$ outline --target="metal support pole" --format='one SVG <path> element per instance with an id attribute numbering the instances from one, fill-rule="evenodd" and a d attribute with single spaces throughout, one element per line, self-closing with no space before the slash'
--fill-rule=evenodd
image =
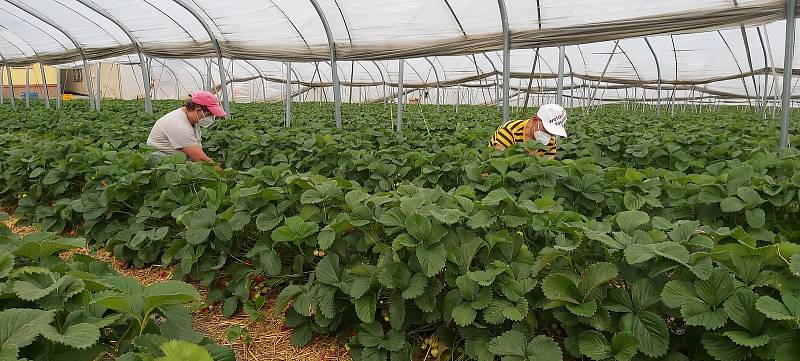
<path id="1" fill-rule="evenodd" d="M 236 97 L 235 88 L 235 82 L 236 84 L 234 65 L 235 65 L 235 61 L 234 59 L 230 59 L 230 70 L 228 74 L 229 74 L 231 78 L 229 82 L 230 88 L 228 92 L 230 95 L 230 99 L 232 102 L 236 102 L 235 95 Z"/>
<path id="2" fill-rule="evenodd" d="M 10 90 L 9 95 L 10 102 L 12 109 L 16 109 L 16 103 L 14 91 L 12 75 L 11 68 L 7 63 L 5 67 L 6 68 L 6 72 L 8 81 L 8 86 Z"/>
<path id="3" fill-rule="evenodd" d="M 101 111 L 102 86 L 101 76 L 102 64 L 98 62 L 96 66 L 96 79 L 95 77 L 96 83 L 96 99 L 95 101 L 96 111 Z"/>
<path id="4" fill-rule="evenodd" d="M 784 149 L 789 147 L 789 120 L 791 113 L 791 100 L 794 48 L 795 40 L 796 4 L 796 0 L 786 0 L 786 29 L 785 52 L 783 74 L 782 108 L 780 134 L 780 148 Z"/>
<path id="5" fill-rule="evenodd" d="M 4 102 L 4 78 L 2 74 L 2 73 L 4 66 L 2 65 L 0 65 L 0 104 L 1 106 Z"/>
<path id="6" fill-rule="evenodd" d="M 402 129 L 402 125 L 404 105 L 404 70 L 404 60 L 400 59 L 399 62 L 398 88 L 397 103 L 397 114 L 396 131 L 399 133 Z"/>
<path id="7" fill-rule="evenodd" d="M 494 86 L 495 94 L 495 103 L 497 110 L 500 110 L 501 106 L 500 91 L 499 74 L 497 72 L 495 75 L 495 82 Z"/>
<path id="8" fill-rule="evenodd" d="M 56 68 L 57 72 L 55 73 L 57 74 L 56 79 L 56 108 L 60 110 L 62 103 L 62 93 L 63 95 L 62 86 L 62 77 L 61 75 L 62 69 Z"/>
<path id="9" fill-rule="evenodd" d="M 204 59 L 206 60 L 207 68 L 207 87 L 206 91 L 212 91 L 214 82 L 213 84 L 212 66 L 212 62 L 208 59 Z"/>
<path id="10" fill-rule="evenodd" d="M 145 96 L 145 114 L 153 114 L 152 94 L 151 87 L 151 81 L 150 77 L 148 64 L 143 54 L 139 51 L 139 61 L 142 74 Z"/>
<path id="11" fill-rule="evenodd" d="M 457 85 L 456 88 L 456 101 L 455 110 L 456 114 L 458 112 L 458 108 L 460 104 L 461 96 L 460 85 Z"/>
<path id="12" fill-rule="evenodd" d="M 50 103 L 49 92 L 45 71 L 44 65 L 40 62 L 39 61 L 40 76 L 41 80 L 40 84 L 42 85 L 44 96 L 45 105 L 46 109 L 50 109 Z"/>
<path id="13" fill-rule="evenodd" d="M 654 49 L 648 39 L 645 37 L 644 39 L 653 56 L 656 66 L 658 80 L 657 78 L 657 90 L 658 94 L 657 99 L 657 118 L 661 117 L 660 116 L 661 97 L 662 83 L 662 79 L 661 74 L 660 63 Z"/>
<path id="14" fill-rule="evenodd" d="M 220 75 L 220 84 L 222 85 L 223 99 L 224 107 L 227 113 L 226 118 L 229 118 L 231 113 L 228 91 L 226 85 L 225 71 L 222 60 L 222 52 L 218 40 L 205 20 L 195 9 L 184 2 L 184 0 L 172 0 L 195 17 L 197 21 L 201 24 L 209 36 L 217 56 L 218 68 Z"/>
<path id="15" fill-rule="evenodd" d="M 291 127 L 292 111 L 292 93 L 291 84 L 292 80 L 291 75 L 292 66 L 291 62 L 286 62 L 286 72 L 285 95 L 285 127 Z"/>
<path id="16" fill-rule="evenodd" d="M 93 90 L 93 84 L 91 76 L 90 66 L 88 61 L 83 61 L 83 75 L 86 83 L 87 91 L 87 95 L 90 109 L 97 111 L 94 103 Z"/>
<path id="17" fill-rule="evenodd" d="M 341 92 L 336 59 L 336 50 L 335 43 L 330 26 L 324 13 L 317 0 L 310 0 L 322 23 L 328 40 L 331 58 L 332 77 L 335 108 L 335 119 L 337 128 L 341 128 L 342 124 L 341 117 Z"/>
<path id="18" fill-rule="evenodd" d="M 88 68 L 88 61 L 83 48 L 70 33 L 67 32 L 60 27 L 53 21 L 27 5 L 17 0 L 5 0 L 9 3 L 22 11 L 27 13 L 32 16 L 45 23 L 62 33 L 75 47 L 78 51 L 80 56 L 83 61 L 85 74 L 87 77 L 87 82 L 90 82 Z M 89 100 L 90 109 L 94 109 L 93 101 L 90 95 Z M 87 88 L 91 89 L 91 84 L 87 83 Z"/>
<path id="19" fill-rule="evenodd" d="M 563 105 L 563 99 L 564 77 L 564 64 L 566 55 L 564 46 L 559 46 L 558 72 L 557 85 L 556 103 L 559 105 Z"/>
<path id="20" fill-rule="evenodd" d="M 116 18 L 109 13 L 92 2 L 87 0 L 76 0 L 85 6 L 91 9 L 115 24 L 123 31 L 135 47 L 138 55 L 142 72 L 142 76 L 145 93 L 145 112 L 148 114 L 152 114 L 152 104 L 151 93 L 149 90 L 150 86 L 149 73 L 147 70 L 146 62 L 139 43 L 130 31 Z M 60 103 L 60 95 L 58 100 Z"/>
<path id="21" fill-rule="evenodd" d="M 535 50 L 533 63 L 529 81 L 527 87 L 525 94 L 525 98 L 522 111 L 523 115 L 527 111 L 533 81 L 534 81 L 535 72 L 537 65 L 539 57 L 539 48 L 536 48 Z"/>
<path id="22" fill-rule="evenodd" d="M 766 30 L 766 26 L 763 26 L 765 42 L 769 59 L 770 65 L 770 69 L 772 76 L 772 89 L 775 91 L 772 94 L 772 103 L 771 118 L 774 119 L 776 115 L 777 105 L 778 86 L 777 73 L 775 65 L 775 61 L 772 55 L 772 53 L 769 36 L 768 32 Z"/>
<path id="23" fill-rule="evenodd" d="M 431 60 L 426 57 L 425 60 L 430 64 L 435 76 L 436 80 L 436 100 L 437 113 L 440 109 L 440 100 L 439 96 L 440 90 L 440 81 L 439 76 L 434 64 Z"/>
<path id="24" fill-rule="evenodd" d="M 591 107 L 594 101 L 599 87 L 601 82 L 602 82 L 608 68 L 609 67 L 617 48 L 619 45 L 619 40 L 617 40 L 616 42 L 615 40 L 615 45 L 605 65 L 603 72 L 602 72 L 599 80 L 598 83 L 593 92 L 590 99 L 589 106 Z"/>
<path id="25" fill-rule="evenodd" d="M 30 65 L 28 64 L 25 69 L 25 107 L 28 108 L 30 107 L 30 100 L 29 102 L 30 94 Z"/>
<path id="26" fill-rule="evenodd" d="M 509 120 L 509 115 L 510 77 L 510 35 L 508 19 L 506 6 L 504 0 L 498 0 L 498 3 L 500 11 L 503 34 L 503 111 L 503 121 L 505 122 Z"/>
<path id="27" fill-rule="evenodd" d="M 565 53 L 565 58 L 568 68 L 569 66 L 570 80 L 570 104 L 569 106 L 570 110 L 574 109 L 574 101 L 575 97 L 574 92 L 575 85 L 574 78 L 574 72 L 569 58 Z"/>
<path id="28" fill-rule="evenodd" d="M 756 107 L 755 105 L 755 112 L 758 113 L 759 102 L 759 98 L 758 87 L 756 79 L 752 60 L 751 51 L 749 46 L 749 42 L 746 31 L 743 25 L 740 28 L 745 49 L 746 53 L 746 57 L 748 62 L 749 68 L 754 89 Z"/>
<path id="29" fill-rule="evenodd" d="M 768 59 L 766 47 L 764 43 L 764 39 L 762 35 L 760 27 L 756 27 L 757 32 L 760 44 L 761 45 L 764 64 L 764 86 L 762 90 L 762 107 L 763 119 L 766 120 L 767 118 L 768 98 L 769 76 L 769 67 L 770 67 Z"/>

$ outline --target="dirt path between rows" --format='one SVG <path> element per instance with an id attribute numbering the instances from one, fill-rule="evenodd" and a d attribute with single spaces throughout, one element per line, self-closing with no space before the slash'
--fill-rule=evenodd
<path id="1" fill-rule="evenodd" d="M 298 360 L 329 361 L 340 360 L 345 361 L 350 359 L 347 351 L 332 338 L 316 337 L 307 347 L 297 348 L 291 345 L 291 331 L 284 328 L 284 316 L 274 317 L 275 295 L 267 301 L 263 309 L 265 321 L 253 322 L 242 312 L 230 318 L 224 318 L 219 307 L 207 312 L 197 312 L 193 313 L 194 327 L 215 342 L 232 348 L 236 355 L 237 360 L 245 361 Z M 128 267 L 114 259 L 113 255 L 104 249 L 93 253 L 87 247 L 66 253 L 66 258 L 77 253 L 88 254 L 111 265 L 122 274 L 136 278 L 143 286 L 171 279 L 174 267 L 165 267 L 161 265 L 154 265 L 140 269 Z M 232 343 L 228 341 L 227 334 L 228 328 L 236 324 L 249 331 L 250 340 L 247 344 L 241 338 Z M 34 226 L 17 226 L 15 217 L 11 216 L 5 223 L 15 234 L 26 235 L 38 231 Z M 204 300 L 208 290 L 195 285 Z"/>

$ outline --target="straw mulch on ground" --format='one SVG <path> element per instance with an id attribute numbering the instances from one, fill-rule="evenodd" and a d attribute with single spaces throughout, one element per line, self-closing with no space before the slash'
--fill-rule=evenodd
<path id="1" fill-rule="evenodd" d="M 248 361 L 274 360 L 278 361 L 291 360 L 310 360 L 319 361 L 350 360 L 347 351 L 332 338 L 317 337 L 305 348 L 296 348 L 291 345 L 291 331 L 284 328 L 284 316 L 274 317 L 274 296 L 267 301 L 263 310 L 266 320 L 257 323 L 250 321 L 246 315 L 240 314 L 230 318 L 224 318 L 219 307 L 210 312 L 197 312 L 193 315 L 195 328 L 205 334 L 216 343 L 229 346 L 235 351 L 237 360 Z M 165 267 L 161 265 L 152 265 L 146 268 L 138 269 L 131 267 L 126 267 L 124 263 L 116 262 L 112 254 L 103 249 L 93 253 L 86 248 L 69 251 L 62 255 L 67 258 L 77 253 L 91 254 L 96 258 L 112 265 L 119 273 L 136 278 L 143 286 L 171 279 L 174 267 Z M 243 340 L 236 340 L 232 343 L 227 340 L 227 329 L 234 325 L 238 325 L 250 331 L 250 342 L 246 344 Z M 16 218 L 12 217 L 4 223 L 14 232 L 20 235 L 26 235 L 36 231 L 36 227 L 16 227 Z M 208 290 L 198 287 L 200 295 L 204 298 Z"/>

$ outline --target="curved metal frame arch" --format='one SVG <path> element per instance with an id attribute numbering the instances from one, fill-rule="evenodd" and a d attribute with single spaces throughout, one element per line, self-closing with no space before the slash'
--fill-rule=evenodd
<path id="1" fill-rule="evenodd" d="M 377 63 L 376 61 L 372 60 L 371 62 L 378 70 L 382 80 L 383 98 L 384 108 L 386 109 L 387 105 L 388 106 L 387 102 L 386 93 L 386 79 L 380 67 Z"/>
<path id="2" fill-rule="evenodd" d="M 224 74 L 228 74 L 227 75 L 229 79 L 224 79 L 225 83 L 220 83 L 220 87 L 227 87 L 227 86 L 235 81 L 235 74 L 234 74 L 227 69 L 222 62 L 217 62 L 216 63 L 214 59 L 209 59 L 212 65 L 216 64 L 223 69 Z"/>
<path id="3" fill-rule="evenodd" d="M 789 147 L 789 118 L 791 114 L 791 86 L 792 76 L 787 76 L 787 69 L 792 69 L 793 65 L 795 37 L 796 9 L 796 0 L 787 0 L 785 9 L 787 22 L 786 27 L 783 79 L 782 106 L 780 129 L 779 146 L 783 149 Z M 793 74 L 790 70 L 788 73 Z"/>
<path id="4" fill-rule="evenodd" d="M 150 80 L 144 55 L 143 56 L 141 45 L 130 30 L 123 24 L 109 13 L 92 2 L 87 0 L 76 0 L 88 8 L 109 20 L 120 28 L 128 37 L 134 46 L 139 58 L 142 75 L 145 91 L 145 112 L 148 114 L 153 114 L 152 101 L 150 94 Z"/>
<path id="5" fill-rule="evenodd" d="M 452 16 L 452 17 L 460 31 L 465 38 L 468 37 L 457 15 L 448 0 L 442 0 Z M 474 54 L 471 54 L 472 61 L 476 68 L 476 72 L 479 77 L 482 77 L 485 73 L 482 72 L 478 65 Z M 493 69 L 496 75 L 498 72 L 498 70 L 494 63 L 488 56 L 486 53 L 481 53 L 489 62 Z M 467 58 L 471 58 L 468 55 Z"/>
<path id="6" fill-rule="evenodd" d="M 203 79 L 202 74 L 199 69 L 185 59 L 170 59 L 177 61 L 177 65 L 180 69 L 185 70 L 192 79 L 195 84 L 198 88 L 202 88 Z M 167 65 L 166 61 L 162 60 L 160 62 L 175 74 L 177 79 L 177 74 L 172 69 L 170 65 Z M 200 83 L 198 83 L 196 78 L 194 78 L 192 70 L 196 71 L 200 76 Z M 181 86 L 188 92 L 189 90 L 186 86 L 182 85 L 183 84 L 181 81 Z M 186 66 L 182 65 L 186 63 Z M 178 98 L 181 99 L 180 95 Z M 185 67 L 188 66 L 189 68 Z"/>
<path id="7" fill-rule="evenodd" d="M 675 101 L 678 79 L 678 64 L 677 49 L 675 43 L 674 36 L 670 34 L 670 39 L 672 44 L 674 57 L 675 67 L 675 75 L 670 103 L 670 116 L 674 116 L 675 105 Z"/>
<path id="8" fill-rule="evenodd" d="M 92 90 L 93 89 L 90 74 L 88 61 L 83 48 L 72 35 L 60 27 L 50 19 L 25 5 L 20 3 L 16 0 L 4 0 L 7 2 L 21 10 L 36 18 L 60 32 L 64 35 L 71 41 L 78 51 L 83 61 L 83 64 L 87 86 L 87 90 L 90 109 L 94 109 L 95 111 L 99 111 L 93 99 Z"/>
<path id="9" fill-rule="evenodd" d="M 199 89 L 203 87 L 202 83 L 204 83 L 204 80 L 202 71 L 192 63 L 185 59 L 180 59 L 180 60 L 192 69 L 196 71 L 200 77 L 200 84 L 199 84 L 195 81 L 195 84 L 198 88 Z M 196 80 L 193 77 L 192 75 L 193 80 Z"/>
<path id="10" fill-rule="evenodd" d="M 596 97 L 597 91 L 600 86 L 610 64 L 616 52 L 616 50 L 619 46 L 619 40 L 616 39 L 614 47 L 611 52 L 604 68 L 603 72 L 602 72 L 597 84 L 592 93 L 589 103 L 590 107 L 592 105 Z"/>
<path id="11" fill-rule="evenodd" d="M 252 62 L 248 60 L 244 60 L 244 62 L 252 67 L 257 73 L 261 79 L 262 93 L 262 97 L 266 102 L 266 85 L 265 81 L 266 81 L 265 77 L 259 68 L 255 66 Z"/>
<path id="12" fill-rule="evenodd" d="M 440 86 L 440 81 L 438 73 L 433 62 L 427 57 L 425 57 L 425 60 L 430 64 L 435 76 L 436 80 L 436 88 L 437 90 L 436 99 L 437 113 L 440 109 L 440 100 L 439 96 L 441 87 Z"/>
<path id="13" fill-rule="evenodd" d="M 658 80 L 657 78 L 657 90 L 658 94 L 657 99 L 657 118 L 661 117 L 660 116 L 661 96 L 662 81 L 661 76 L 661 72 L 660 63 L 656 53 L 649 40 L 647 37 L 644 37 L 644 40 L 650 51 L 653 56 L 656 66 Z"/>
<path id="14" fill-rule="evenodd" d="M 85 16 L 83 13 L 79 12 L 63 3 L 59 0 L 52 0 L 81 18 L 85 19 L 84 20 L 93 24 L 98 28 L 102 30 L 109 38 L 114 40 L 119 46 L 124 45 L 118 39 L 109 32 L 102 26 L 91 19 Z M 78 0 L 82 5 L 82 1 Z"/>
<path id="15" fill-rule="evenodd" d="M 177 73 L 168 66 L 165 61 L 161 60 L 157 58 L 152 58 L 150 59 L 154 60 L 162 65 L 162 67 L 172 74 L 174 79 L 175 79 L 176 89 L 177 94 L 176 95 L 176 99 L 180 99 L 180 89 L 182 85 L 179 79 L 178 78 Z M 162 86 L 162 91 L 166 96 L 166 92 L 163 91 L 163 87 Z M 184 85 L 184 90 L 187 90 Z"/>
<path id="16" fill-rule="evenodd" d="M 28 42 L 13 31 L 4 25 L 0 25 L 0 29 L 6 31 L 9 35 L 13 35 L 15 39 L 19 40 L 27 46 L 33 54 L 34 57 L 38 58 L 38 53 Z M 13 42 L 4 36 L 0 36 L 4 40 L 13 47 L 17 49 L 23 56 L 28 57 L 28 56 L 23 49 L 19 47 L 17 43 Z"/>
<path id="17" fill-rule="evenodd" d="M 750 48 L 748 38 L 745 27 L 741 24 L 740 28 L 745 49 L 748 63 L 751 74 L 752 83 L 753 83 L 756 100 L 757 108 L 758 104 L 758 98 L 759 98 L 757 81 L 756 81 L 752 59 L 751 51 Z M 758 109 L 755 110 L 758 111 Z"/>
<path id="18" fill-rule="evenodd" d="M 376 81 L 371 72 L 368 71 L 361 61 L 357 61 L 356 62 L 365 72 L 370 78 L 372 81 L 372 83 L 376 83 Z M 364 99 L 368 98 L 369 94 L 369 89 L 367 89 L 367 94 Z M 360 94 L 361 96 L 361 91 Z"/>
<path id="19" fill-rule="evenodd" d="M 503 120 L 504 122 L 509 120 L 509 91 L 510 85 L 509 81 L 510 69 L 510 37 L 509 26 L 506 7 L 504 0 L 498 0 L 498 4 L 500 11 L 503 33 Z"/>
<path id="20" fill-rule="evenodd" d="M 10 92 L 10 103 L 12 107 L 12 109 L 16 110 L 16 102 L 14 93 L 13 88 L 13 82 L 12 78 L 11 69 L 7 62 L 5 58 L 1 53 L 0 56 L 0 60 L 2 60 L 6 69 L 9 86 Z M 2 88 L 0 88 L 0 91 L 2 91 Z M 0 77 L 2 77 L 1 73 Z"/>
<path id="21" fill-rule="evenodd" d="M 211 40 L 216 52 L 221 80 L 220 84 L 226 84 L 225 77 L 225 72 L 223 67 L 221 47 L 218 40 L 207 23 L 196 10 L 187 4 L 182 0 L 171 0 L 189 12 L 204 28 Z M 231 111 L 228 91 L 226 86 L 222 86 L 223 98 L 224 106 L 227 113 L 225 117 L 229 119 Z"/>
<path id="22" fill-rule="evenodd" d="M 574 72 L 569 56 L 567 56 L 565 51 L 565 56 L 564 56 L 570 71 L 570 109 L 571 111 L 574 107 L 574 90 L 575 86 L 574 79 Z"/>
<path id="23" fill-rule="evenodd" d="M 769 65 L 768 60 L 767 51 L 761 31 L 760 27 L 756 27 L 756 28 L 763 54 L 764 62 L 764 87 L 762 90 L 763 99 L 762 104 L 763 117 L 765 121 L 767 117 L 767 101 L 769 78 Z"/>
<path id="24" fill-rule="evenodd" d="M 341 92 L 338 74 L 338 68 L 336 64 L 337 59 L 335 41 L 329 24 L 327 18 L 324 13 L 317 0 L 309 0 L 315 9 L 323 25 L 328 41 L 330 50 L 333 86 L 335 107 L 335 120 L 337 129 L 342 127 L 341 120 Z"/>
<path id="25" fill-rule="evenodd" d="M 718 34 L 723 41 L 730 53 L 740 73 L 743 73 L 742 69 L 736 57 L 727 41 L 721 33 L 721 31 L 717 30 Z M 747 86 L 746 80 L 743 78 L 741 78 L 747 99 L 748 103 L 748 106 L 752 106 L 752 104 Z"/>
<path id="26" fill-rule="evenodd" d="M 66 51 L 69 51 L 69 48 L 63 43 L 57 39 L 48 32 L 36 25 L 4 9 L 0 9 L 0 11 L 4 12 L 10 16 L 17 19 L 22 22 L 34 28 L 44 34 L 51 39 L 60 46 Z M 27 43 L 24 39 L 20 37 L 20 39 Z M 32 51 L 34 49 L 31 47 Z"/>

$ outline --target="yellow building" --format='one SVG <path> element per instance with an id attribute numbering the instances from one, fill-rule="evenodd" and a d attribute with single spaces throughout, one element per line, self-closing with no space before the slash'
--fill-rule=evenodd
<path id="1" fill-rule="evenodd" d="M 31 98 L 36 97 L 40 98 L 44 97 L 44 87 L 47 87 L 50 97 L 55 97 L 56 93 L 56 83 L 57 69 L 50 66 L 44 66 L 44 76 L 46 84 L 43 82 L 39 64 L 31 64 L 29 76 L 29 92 L 31 92 Z M 21 99 L 25 91 L 26 67 L 12 67 L 11 72 L 13 83 L 13 92 L 18 99 Z M 9 97 L 11 89 L 10 88 L 6 69 L 2 68 L 2 91 L 4 97 Z"/>

